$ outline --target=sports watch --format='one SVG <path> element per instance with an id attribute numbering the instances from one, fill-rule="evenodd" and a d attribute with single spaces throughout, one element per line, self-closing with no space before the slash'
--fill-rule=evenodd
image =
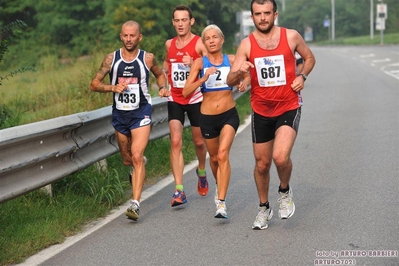
<path id="1" fill-rule="evenodd" d="M 299 74 L 298 75 L 298 76 L 302 76 L 305 82 L 307 78 L 307 75 L 302 73 L 301 73 Z"/>

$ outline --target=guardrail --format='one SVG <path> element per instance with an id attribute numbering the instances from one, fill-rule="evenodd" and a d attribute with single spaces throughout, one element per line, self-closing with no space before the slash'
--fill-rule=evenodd
<path id="1" fill-rule="evenodd" d="M 7 201 L 44 186 L 87 167 L 119 151 L 111 121 L 111 105 L 101 109 L 89 112 L 84 112 L 43 121 L 0 130 L 0 203 Z M 152 125 L 150 141 L 170 134 L 167 119 L 167 102 L 166 98 L 153 97 Z M 235 100 L 242 95 L 234 88 L 233 93 Z M 189 126 L 188 118 L 186 118 L 185 128 Z"/>

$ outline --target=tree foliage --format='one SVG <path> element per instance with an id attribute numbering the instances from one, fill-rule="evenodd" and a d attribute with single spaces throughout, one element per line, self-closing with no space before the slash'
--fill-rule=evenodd
<path id="1" fill-rule="evenodd" d="M 19 20 L 15 20 L 15 21 L 1 27 L 0 30 L 0 36 L 2 37 L 0 41 L 0 62 L 2 62 L 5 53 L 8 52 L 8 42 L 14 38 L 17 34 L 19 28 L 26 27 L 26 25 L 23 21 Z M 10 71 L 9 73 L 3 76 L 0 76 L 0 84 L 1 86 L 3 80 L 18 74 L 18 73 L 22 73 L 26 71 L 34 71 L 34 69 L 29 67 L 28 68 L 22 67 L 22 68 L 15 70 Z"/>
<path id="2" fill-rule="evenodd" d="M 4 54 L 8 51 L 8 41 L 12 39 L 16 34 L 18 28 L 25 27 L 26 25 L 22 20 L 16 20 L 8 24 L 0 26 L 0 63 L 2 62 Z M 1 129 L 13 126 L 19 123 L 21 117 L 18 112 L 17 115 L 4 104 L 0 102 L 0 129 Z M 23 67 L 21 68 L 10 72 L 4 76 L 0 76 L 0 86 L 2 85 L 2 81 L 19 73 L 22 73 L 26 71 L 35 71 L 31 68 L 25 68 Z"/>
<path id="3" fill-rule="evenodd" d="M 331 6 L 331 0 L 285 0 L 286 8 L 283 12 L 280 3 L 278 8 L 279 16 L 279 24 L 289 28 L 294 28 L 303 35 L 306 27 L 312 27 L 315 36 L 315 40 L 328 40 L 329 36 L 329 29 L 323 27 L 323 22 L 327 17 L 331 20 L 332 7 Z M 370 32 L 370 0 L 365 0 L 347 1 L 335 0 L 335 37 L 344 37 L 368 35 Z M 388 7 L 388 19 L 386 22 L 386 32 L 391 33 L 398 32 L 399 26 L 399 1 L 395 0 L 384 0 Z M 373 20 L 375 20 L 376 14 L 376 5 L 378 1 L 375 0 L 373 10 L 374 15 Z"/>
<path id="4" fill-rule="evenodd" d="M 144 37 L 140 47 L 154 53 L 159 59 L 164 56 L 164 42 L 175 35 L 171 22 L 173 8 L 182 3 L 181 0 L 165 0 L 161 1 L 139 0 L 132 1 L 128 0 L 115 1 L 111 0 L 49 0 L 45 1 L 25 0 L 0 0 L 0 27 L 8 24 L 19 19 L 26 22 L 27 26 L 21 33 L 21 40 L 17 46 L 10 45 L 12 51 L 4 60 L 0 69 L 5 69 L 17 62 L 23 61 L 28 64 L 33 65 L 40 63 L 40 58 L 49 54 L 54 54 L 61 58 L 75 57 L 90 54 L 96 51 L 120 46 L 118 35 L 122 24 L 127 20 L 135 20 L 140 23 Z M 328 29 L 323 27 L 323 21 L 327 15 L 331 16 L 331 0 L 285 0 L 285 11 L 282 10 L 282 0 L 277 0 L 279 15 L 279 24 L 297 30 L 303 34 L 306 27 L 312 27 L 316 40 L 323 40 L 328 39 Z M 232 43 L 234 36 L 240 30 L 236 22 L 236 12 L 250 9 L 250 1 L 234 0 L 225 1 L 203 0 L 187 0 L 183 3 L 190 6 L 196 20 L 193 31 L 199 35 L 206 24 L 215 23 L 223 30 L 227 40 L 225 47 Z M 337 0 L 335 4 L 335 32 L 337 37 L 367 35 L 370 31 L 370 0 L 343 1 Z M 399 25 L 399 0 L 384 0 L 388 5 L 388 19 L 386 23 L 386 32 L 397 32 Z"/>

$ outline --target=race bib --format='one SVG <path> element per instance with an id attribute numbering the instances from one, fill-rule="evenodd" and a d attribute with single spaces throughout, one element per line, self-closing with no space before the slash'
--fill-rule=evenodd
<path id="1" fill-rule="evenodd" d="M 230 68 L 231 67 L 220 67 L 215 74 L 210 75 L 208 79 L 205 84 L 207 89 L 213 89 L 224 88 L 228 86 L 226 83 L 228 72 L 229 74 Z M 204 74 L 205 73 L 208 68 L 205 68 L 204 70 Z"/>
<path id="2" fill-rule="evenodd" d="M 115 93 L 115 97 L 116 109 L 125 111 L 134 110 L 138 108 L 139 107 L 140 99 L 139 84 L 129 84 L 127 90 L 122 93 Z"/>
<path id="3" fill-rule="evenodd" d="M 170 74 L 172 75 L 171 78 L 173 83 L 173 87 L 178 88 L 184 88 L 185 83 L 189 75 L 190 68 L 189 66 L 182 63 L 172 63 L 171 68 L 172 73 Z"/>
<path id="4" fill-rule="evenodd" d="M 276 86 L 286 85 L 286 80 L 284 59 L 284 55 L 275 55 L 277 56 L 272 56 L 259 58 L 255 58 L 254 60 L 259 86 L 263 87 L 267 87 Z"/>

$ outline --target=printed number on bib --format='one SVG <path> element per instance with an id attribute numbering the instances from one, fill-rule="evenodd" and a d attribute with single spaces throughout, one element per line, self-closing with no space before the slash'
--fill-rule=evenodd
<path id="1" fill-rule="evenodd" d="M 172 77 L 173 87 L 178 88 L 184 88 L 185 83 L 189 75 L 190 67 L 182 63 L 172 63 Z"/>
<path id="2" fill-rule="evenodd" d="M 226 81 L 228 73 L 229 73 L 230 69 L 230 67 L 219 67 L 215 74 L 210 75 L 207 81 L 206 82 L 206 87 L 209 89 L 214 89 L 227 87 Z M 205 68 L 204 71 L 205 73 L 208 68 Z"/>
<path id="3" fill-rule="evenodd" d="M 122 93 L 115 93 L 115 97 L 116 107 L 119 110 L 126 110 L 124 111 L 134 110 L 138 108 L 139 107 L 140 97 L 139 88 L 139 84 L 129 84 L 128 86 L 128 90 L 127 90 Z"/>
<path id="4" fill-rule="evenodd" d="M 276 56 L 272 56 L 260 58 L 255 58 L 254 60 L 258 81 L 259 85 L 262 87 L 266 87 L 286 85 L 286 77 L 285 72 L 284 55 L 278 55 Z"/>

